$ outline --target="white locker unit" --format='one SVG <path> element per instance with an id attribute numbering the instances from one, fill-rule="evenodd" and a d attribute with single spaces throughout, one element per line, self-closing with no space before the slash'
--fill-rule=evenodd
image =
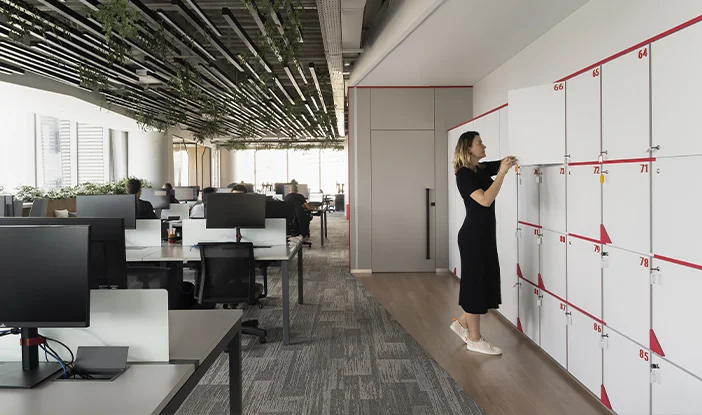
<path id="1" fill-rule="evenodd" d="M 456 225 L 456 234 L 454 239 L 452 242 L 455 244 L 456 260 L 455 268 L 457 276 L 461 277 L 461 268 L 460 251 L 458 248 L 458 234 L 463 223 L 465 219 L 465 207 L 464 202 L 458 190 L 456 188 L 455 193 L 454 210 L 454 214 L 453 219 Z"/>
<path id="2" fill-rule="evenodd" d="M 537 344 L 540 344 L 539 338 L 540 328 L 540 317 L 539 296 L 541 290 L 525 281 L 520 281 L 519 288 L 519 318 L 523 333 L 525 334 L 533 341 Z"/>
<path id="3" fill-rule="evenodd" d="M 474 131 L 478 132 L 483 140 L 484 144 L 487 137 L 488 142 L 486 144 L 486 145 L 490 143 L 491 137 L 490 139 L 486 133 L 485 126 L 485 117 L 481 117 L 481 118 L 476 119 L 471 123 L 472 127 L 471 130 L 464 130 L 467 131 Z M 491 153 L 487 153 L 489 157 L 489 155 Z"/>
<path id="4" fill-rule="evenodd" d="M 602 200 L 601 191 L 601 185 L 599 179 L 601 168 L 599 164 L 597 165 L 586 165 L 568 166 L 567 185 L 567 227 L 568 233 L 574 234 L 594 239 L 600 240 L 601 210 L 601 204 Z"/>
<path id="5" fill-rule="evenodd" d="M 541 180 L 541 187 L 539 191 L 540 215 L 540 225 L 545 229 L 562 233 L 566 233 L 566 169 L 565 165 L 540 166 Z"/>
<path id="6" fill-rule="evenodd" d="M 524 278 L 535 284 L 538 284 L 540 252 L 541 230 L 535 227 L 519 224 L 518 257 L 519 267 Z"/>
<path id="7" fill-rule="evenodd" d="M 658 365 L 652 371 L 652 414 L 657 415 L 668 415 L 672 414 L 689 415 L 695 415 L 699 414 L 702 407 L 702 380 L 689 374 L 667 361 L 651 353 L 651 361 L 653 365 Z"/>
<path id="8" fill-rule="evenodd" d="M 605 336 L 603 340 L 604 353 L 603 362 L 603 383 L 613 411 L 619 414 L 648 414 L 650 406 L 650 382 L 649 378 L 651 353 L 647 348 L 643 348 L 615 331 L 605 326 L 601 330 Z"/>
<path id="9" fill-rule="evenodd" d="M 541 298 L 540 317 L 540 346 L 555 360 L 563 367 L 567 367 L 566 350 L 567 352 L 567 320 L 566 316 L 567 308 L 566 304 L 552 295 L 539 289 Z"/>
<path id="10" fill-rule="evenodd" d="M 565 149 L 565 82 L 508 91 L 508 99 L 510 111 L 509 124 L 509 132 L 513 153 L 520 158 L 520 165 L 531 165 L 561 163 L 564 161 Z"/>
<path id="11" fill-rule="evenodd" d="M 652 111 L 652 145 L 661 147 L 652 154 L 657 157 L 702 154 L 702 142 L 699 138 L 699 115 L 702 109 L 702 56 L 693 52 L 698 48 L 702 33 L 702 25 L 697 24 L 656 41 L 651 47 L 652 56 L 651 65 L 652 77 L 651 81 Z"/>
<path id="12" fill-rule="evenodd" d="M 645 345 L 649 343 L 650 325 L 650 292 L 651 288 L 650 279 L 652 260 L 651 256 L 639 254 L 609 246 L 603 246 L 603 319 L 609 326 L 635 341 Z"/>
<path id="13" fill-rule="evenodd" d="M 540 273 L 545 289 L 562 298 L 566 298 L 566 280 L 567 236 L 564 234 L 550 231 L 545 229 L 541 231 L 542 235 L 542 242 L 540 250 Z"/>
<path id="14" fill-rule="evenodd" d="M 649 253 L 651 249 L 650 228 L 651 217 L 650 212 L 651 189 L 650 174 L 651 164 L 648 160 L 635 163 L 627 163 L 605 164 L 602 167 L 605 178 L 602 188 L 602 199 L 603 209 L 602 222 L 611 240 L 612 245 L 642 253 Z"/>
<path id="15" fill-rule="evenodd" d="M 568 327 L 567 331 L 568 335 L 568 371 L 593 393 L 598 396 L 600 396 L 602 381 L 602 350 L 600 347 L 601 333 L 597 331 L 597 322 L 586 315 L 568 306 Z"/>
<path id="16" fill-rule="evenodd" d="M 481 137 L 486 148 L 487 159 L 492 160 L 498 160 L 501 158 L 500 153 L 500 123 L 499 112 L 494 112 L 480 119 L 484 121 L 484 125 L 483 130 L 477 130 L 481 133 Z"/>
<path id="17" fill-rule="evenodd" d="M 649 67 L 650 47 L 646 45 L 603 65 L 601 70 L 602 84 L 602 151 L 606 151 L 605 158 L 609 160 L 636 158 L 643 157 L 650 146 Z"/>
<path id="18" fill-rule="evenodd" d="M 602 291 L 601 276 L 601 264 L 602 260 L 601 251 L 602 245 L 570 236 L 569 235 L 567 250 L 567 276 L 568 287 L 567 298 L 568 302 L 578 307 L 597 318 L 601 318 Z"/>
<path id="19" fill-rule="evenodd" d="M 699 247 L 698 236 L 702 234 L 702 216 L 699 209 L 702 204 L 702 182 L 698 179 L 699 168 L 702 164 L 702 155 L 692 157 L 666 158 L 657 158 L 652 167 L 653 190 L 652 199 L 652 220 L 653 252 L 657 254 L 696 264 L 702 264 L 702 251 Z"/>
<path id="20" fill-rule="evenodd" d="M 518 259 L 518 245 L 515 233 L 517 226 L 517 177 L 511 173 L 506 177 L 496 203 L 499 207 L 500 220 L 498 248 L 501 273 L 502 297 L 502 304 L 498 311 L 516 326 L 518 314 L 518 289 L 515 285 L 518 281 L 516 270 Z"/>
<path id="21" fill-rule="evenodd" d="M 536 167 L 520 167 L 518 177 L 518 220 L 536 225 L 540 225 L 540 196 L 539 192 L 540 188 L 541 176 L 540 168 Z"/>
<path id="22" fill-rule="evenodd" d="M 652 293 L 652 328 L 666 358 L 696 375 L 702 378 L 702 360 L 699 356 L 702 345 L 702 336 L 696 326 L 699 313 L 700 292 L 702 294 L 702 270 L 665 261 L 654 258 L 653 263 L 654 270 L 657 269 L 656 282 L 653 286 Z"/>
<path id="23" fill-rule="evenodd" d="M 601 68 L 597 67 L 590 72 L 586 72 L 567 81 L 566 108 L 566 135 L 567 141 L 566 150 L 569 162 L 577 162 L 596 161 L 600 155 L 601 147 L 600 90 Z"/>

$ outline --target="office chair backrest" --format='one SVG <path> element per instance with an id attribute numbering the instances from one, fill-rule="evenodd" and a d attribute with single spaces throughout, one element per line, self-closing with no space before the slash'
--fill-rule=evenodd
<path id="1" fill-rule="evenodd" d="M 22 217 L 23 215 L 23 203 L 20 199 L 19 201 L 13 201 L 14 209 L 14 216 L 17 217 Z"/>
<path id="2" fill-rule="evenodd" d="M 225 243 L 200 243 L 201 265 L 201 272 L 198 278 L 197 286 L 198 290 L 197 299 L 198 303 L 233 304 L 243 302 L 256 303 L 255 263 L 253 243 L 247 242 L 227 242 Z"/>
<path id="3" fill-rule="evenodd" d="M 48 217 L 48 211 L 47 213 L 49 201 L 48 199 L 35 199 L 32 204 L 29 214 L 30 217 Z"/>

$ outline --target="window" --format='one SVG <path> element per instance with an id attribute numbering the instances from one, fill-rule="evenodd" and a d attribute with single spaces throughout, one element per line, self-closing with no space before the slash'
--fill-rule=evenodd
<path id="1" fill-rule="evenodd" d="M 39 116 L 38 125 L 39 129 L 38 140 L 38 149 L 39 153 L 37 159 L 39 162 L 39 185 L 49 189 L 55 189 L 71 185 L 70 123 L 63 121 L 59 122 L 57 118 L 51 117 Z"/>
<path id="2" fill-rule="evenodd" d="M 234 182 L 237 183 L 241 182 L 250 183 L 258 183 L 255 176 L 255 150 L 238 150 L 234 152 Z M 223 183 L 223 187 L 229 185 L 229 183 Z"/>
<path id="3" fill-rule="evenodd" d="M 78 183 L 105 183 L 106 179 L 105 152 L 105 141 L 103 128 L 81 123 L 77 123 L 77 128 L 78 166 Z"/>
<path id="4" fill-rule="evenodd" d="M 321 188 L 325 194 L 337 194 L 337 184 L 339 184 L 339 188 L 341 188 L 341 184 L 346 184 L 348 175 L 348 161 L 346 151 L 326 150 L 321 150 L 320 157 L 321 183 Z M 348 191 L 347 186 L 344 186 L 344 192 Z"/>
<path id="5" fill-rule="evenodd" d="M 300 184 L 307 184 L 310 192 L 318 192 L 320 188 L 320 161 L 319 157 L 320 153 L 320 149 L 315 149 L 308 151 L 298 151 L 288 150 L 288 181 L 296 180 Z"/>
<path id="6" fill-rule="evenodd" d="M 260 188 L 263 183 L 287 182 L 287 151 L 267 150 L 262 150 L 260 151 L 256 151 L 255 160 L 255 181 L 255 187 Z"/>

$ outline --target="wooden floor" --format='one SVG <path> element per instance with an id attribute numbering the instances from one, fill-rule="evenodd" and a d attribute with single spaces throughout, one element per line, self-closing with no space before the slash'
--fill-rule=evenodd
<path id="1" fill-rule="evenodd" d="M 595 396 L 566 373 L 563 369 L 508 322 L 492 310 L 481 322 L 481 332 L 489 341 L 503 349 L 503 356 L 491 357 L 468 352 L 462 342 L 449 328 L 452 320 L 460 315 L 462 309 L 457 305 L 459 280 L 450 275 L 418 274 L 360 274 L 355 277 L 376 297 L 391 314 L 440 365 L 455 379 L 458 384 L 490 414 L 538 415 L 555 414 L 611 414 Z"/>

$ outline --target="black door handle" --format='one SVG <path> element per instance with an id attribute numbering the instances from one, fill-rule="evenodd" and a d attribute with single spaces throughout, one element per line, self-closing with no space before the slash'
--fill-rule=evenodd
<path id="1" fill-rule="evenodd" d="M 431 259 L 430 234 L 430 211 L 431 207 L 430 194 L 431 189 L 427 188 L 425 189 L 426 193 L 426 258 L 427 260 Z"/>

